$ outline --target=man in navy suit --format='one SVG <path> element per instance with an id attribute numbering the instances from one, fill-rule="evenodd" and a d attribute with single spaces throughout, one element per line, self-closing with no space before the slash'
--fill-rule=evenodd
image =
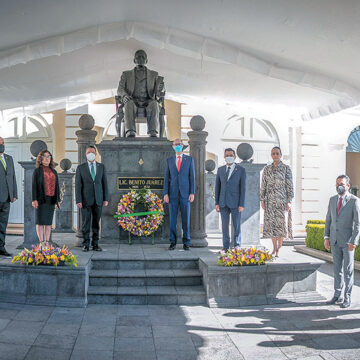
<path id="1" fill-rule="evenodd" d="M 183 238 L 183 246 L 184 250 L 189 250 L 190 242 L 190 204 L 194 201 L 195 189 L 195 177 L 194 162 L 193 158 L 183 153 L 184 146 L 180 138 L 173 141 L 173 148 L 176 154 L 176 155 L 167 159 L 164 181 L 164 202 L 169 203 L 170 217 L 170 243 L 169 250 L 175 250 L 177 240 L 176 235 L 176 228 L 178 209 L 180 205 L 180 208 L 182 220 Z"/>
<path id="2" fill-rule="evenodd" d="M 216 178 L 215 197 L 216 211 L 220 212 L 222 221 L 223 243 L 223 250 L 228 250 L 230 246 L 229 224 L 230 216 L 231 215 L 235 233 L 234 244 L 235 248 L 240 247 L 241 243 L 241 213 L 244 209 L 246 172 L 245 169 L 235 162 L 236 155 L 234 150 L 228 147 L 225 151 L 225 157 L 226 165 L 219 167 Z"/>

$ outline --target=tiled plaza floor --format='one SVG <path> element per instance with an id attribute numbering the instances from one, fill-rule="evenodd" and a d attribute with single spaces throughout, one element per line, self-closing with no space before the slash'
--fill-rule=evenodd
<path id="1" fill-rule="evenodd" d="M 360 275 L 356 272 L 356 282 L 352 297 L 353 303 L 351 308 L 343 310 L 337 306 L 329 306 L 319 302 L 258 306 L 242 308 L 212 309 L 202 306 L 145 306 L 89 305 L 86 309 L 21 305 L 0 303 L 0 359 L 49 359 L 53 360 L 62 359 L 106 360 L 111 359 L 147 360 L 156 359 L 183 360 L 200 359 L 309 359 L 360 359 Z M 318 273 L 318 292 L 326 298 L 332 296 L 332 264 L 324 264 Z M 293 255 L 292 247 L 285 247 L 281 254 L 283 259 Z"/>

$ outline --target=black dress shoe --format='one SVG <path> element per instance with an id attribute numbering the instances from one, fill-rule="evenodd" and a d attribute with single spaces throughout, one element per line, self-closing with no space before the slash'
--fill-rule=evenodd
<path id="1" fill-rule="evenodd" d="M 102 251 L 102 248 L 99 246 L 93 246 L 92 250 L 95 251 Z"/>
<path id="2" fill-rule="evenodd" d="M 176 246 L 177 245 L 173 243 L 171 244 L 170 245 L 168 249 L 169 250 L 175 250 Z"/>
<path id="3" fill-rule="evenodd" d="M 0 250 L 0 255 L 7 256 L 8 257 L 12 256 L 12 254 L 7 252 L 5 249 L 1 249 L 3 250 Z"/>
<path id="4" fill-rule="evenodd" d="M 327 301 L 326 302 L 327 305 L 330 305 L 339 304 L 343 302 L 343 298 L 340 296 L 333 296 L 333 298 Z"/>
<path id="5" fill-rule="evenodd" d="M 152 132 L 148 135 L 151 137 L 157 137 L 157 133 L 156 132 Z"/>
<path id="6" fill-rule="evenodd" d="M 83 248 L 83 252 L 88 252 L 89 250 L 89 246 L 84 246 Z"/>
<path id="7" fill-rule="evenodd" d="M 129 131 L 126 133 L 126 137 L 135 137 L 136 135 L 137 134 L 133 131 Z"/>
<path id="8" fill-rule="evenodd" d="M 190 247 L 189 246 L 184 244 L 183 247 L 184 250 L 189 251 L 190 249 Z"/>
<path id="9" fill-rule="evenodd" d="M 345 297 L 344 301 L 343 302 L 340 306 L 342 308 L 346 308 L 350 307 L 351 303 L 351 301 L 350 297 Z"/>

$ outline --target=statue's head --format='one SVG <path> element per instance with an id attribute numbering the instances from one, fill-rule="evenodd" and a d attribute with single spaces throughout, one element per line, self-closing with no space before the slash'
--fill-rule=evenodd
<path id="1" fill-rule="evenodd" d="M 134 56 L 134 63 L 137 65 L 143 65 L 147 64 L 147 55 L 145 51 L 143 50 L 137 50 Z"/>

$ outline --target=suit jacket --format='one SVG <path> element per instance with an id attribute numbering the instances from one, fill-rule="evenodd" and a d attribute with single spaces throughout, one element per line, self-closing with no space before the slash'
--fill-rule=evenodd
<path id="1" fill-rule="evenodd" d="M 13 159 L 10 155 L 4 154 L 5 161 L 7 169 L 5 170 L 2 164 L 0 162 L 0 202 L 5 202 L 12 201 L 14 197 L 18 199 L 17 189 L 17 185 L 14 166 Z"/>
<path id="2" fill-rule="evenodd" d="M 125 71 L 123 72 L 119 83 L 118 90 L 118 95 L 122 97 L 126 95 L 133 96 L 135 88 L 135 67 L 133 70 Z M 160 78 L 157 72 L 150 70 L 146 68 L 147 76 L 147 89 L 149 98 L 154 99 L 156 98 L 159 85 Z"/>
<path id="3" fill-rule="evenodd" d="M 33 201 L 37 200 L 39 204 L 44 203 L 45 201 L 44 173 L 42 169 L 42 165 L 40 167 L 35 169 L 33 173 L 32 184 L 32 201 Z M 55 194 L 54 198 L 52 202 L 54 204 L 58 202 L 60 202 L 60 197 L 59 184 L 58 175 L 55 169 L 51 169 L 54 174 L 56 178 L 55 190 Z"/>
<path id="4" fill-rule="evenodd" d="M 183 198 L 188 198 L 190 194 L 195 194 L 195 178 L 194 161 L 192 157 L 187 155 L 183 154 L 181 163 L 180 172 L 178 172 L 176 164 L 176 156 L 173 156 L 167 159 L 164 180 L 164 190 L 163 188 L 164 195 L 169 195 L 170 199 L 177 199 L 179 195 Z"/>
<path id="5" fill-rule="evenodd" d="M 235 167 L 228 181 L 226 178 L 226 165 L 222 166 L 218 170 L 216 179 L 215 194 L 215 204 L 221 207 L 236 208 L 240 207 L 244 207 L 246 187 L 246 171 L 243 167 L 238 164 L 235 164 Z"/>
<path id="6" fill-rule="evenodd" d="M 88 164 L 88 162 L 85 162 L 77 167 L 75 181 L 76 203 L 81 203 L 85 206 L 91 206 L 95 204 L 99 206 L 103 206 L 103 201 L 108 201 L 108 188 L 105 167 L 102 163 L 95 162 L 96 166 L 96 174 L 94 182 L 91 176 Z"/>
<path id="7" fill-rule="evenodd" d="M 326 219 L 324 236 L 329 238 L 331 244 L 334 245 L 336 242 L 339 247 L 345 247 L 350 243 L 358 246 L 360 231 L 360 199 L 351 194 L 347 194 L 347 203 L 340 209 L 338 216 L 337 212 L 338 194 L 330 198 Z"/>

